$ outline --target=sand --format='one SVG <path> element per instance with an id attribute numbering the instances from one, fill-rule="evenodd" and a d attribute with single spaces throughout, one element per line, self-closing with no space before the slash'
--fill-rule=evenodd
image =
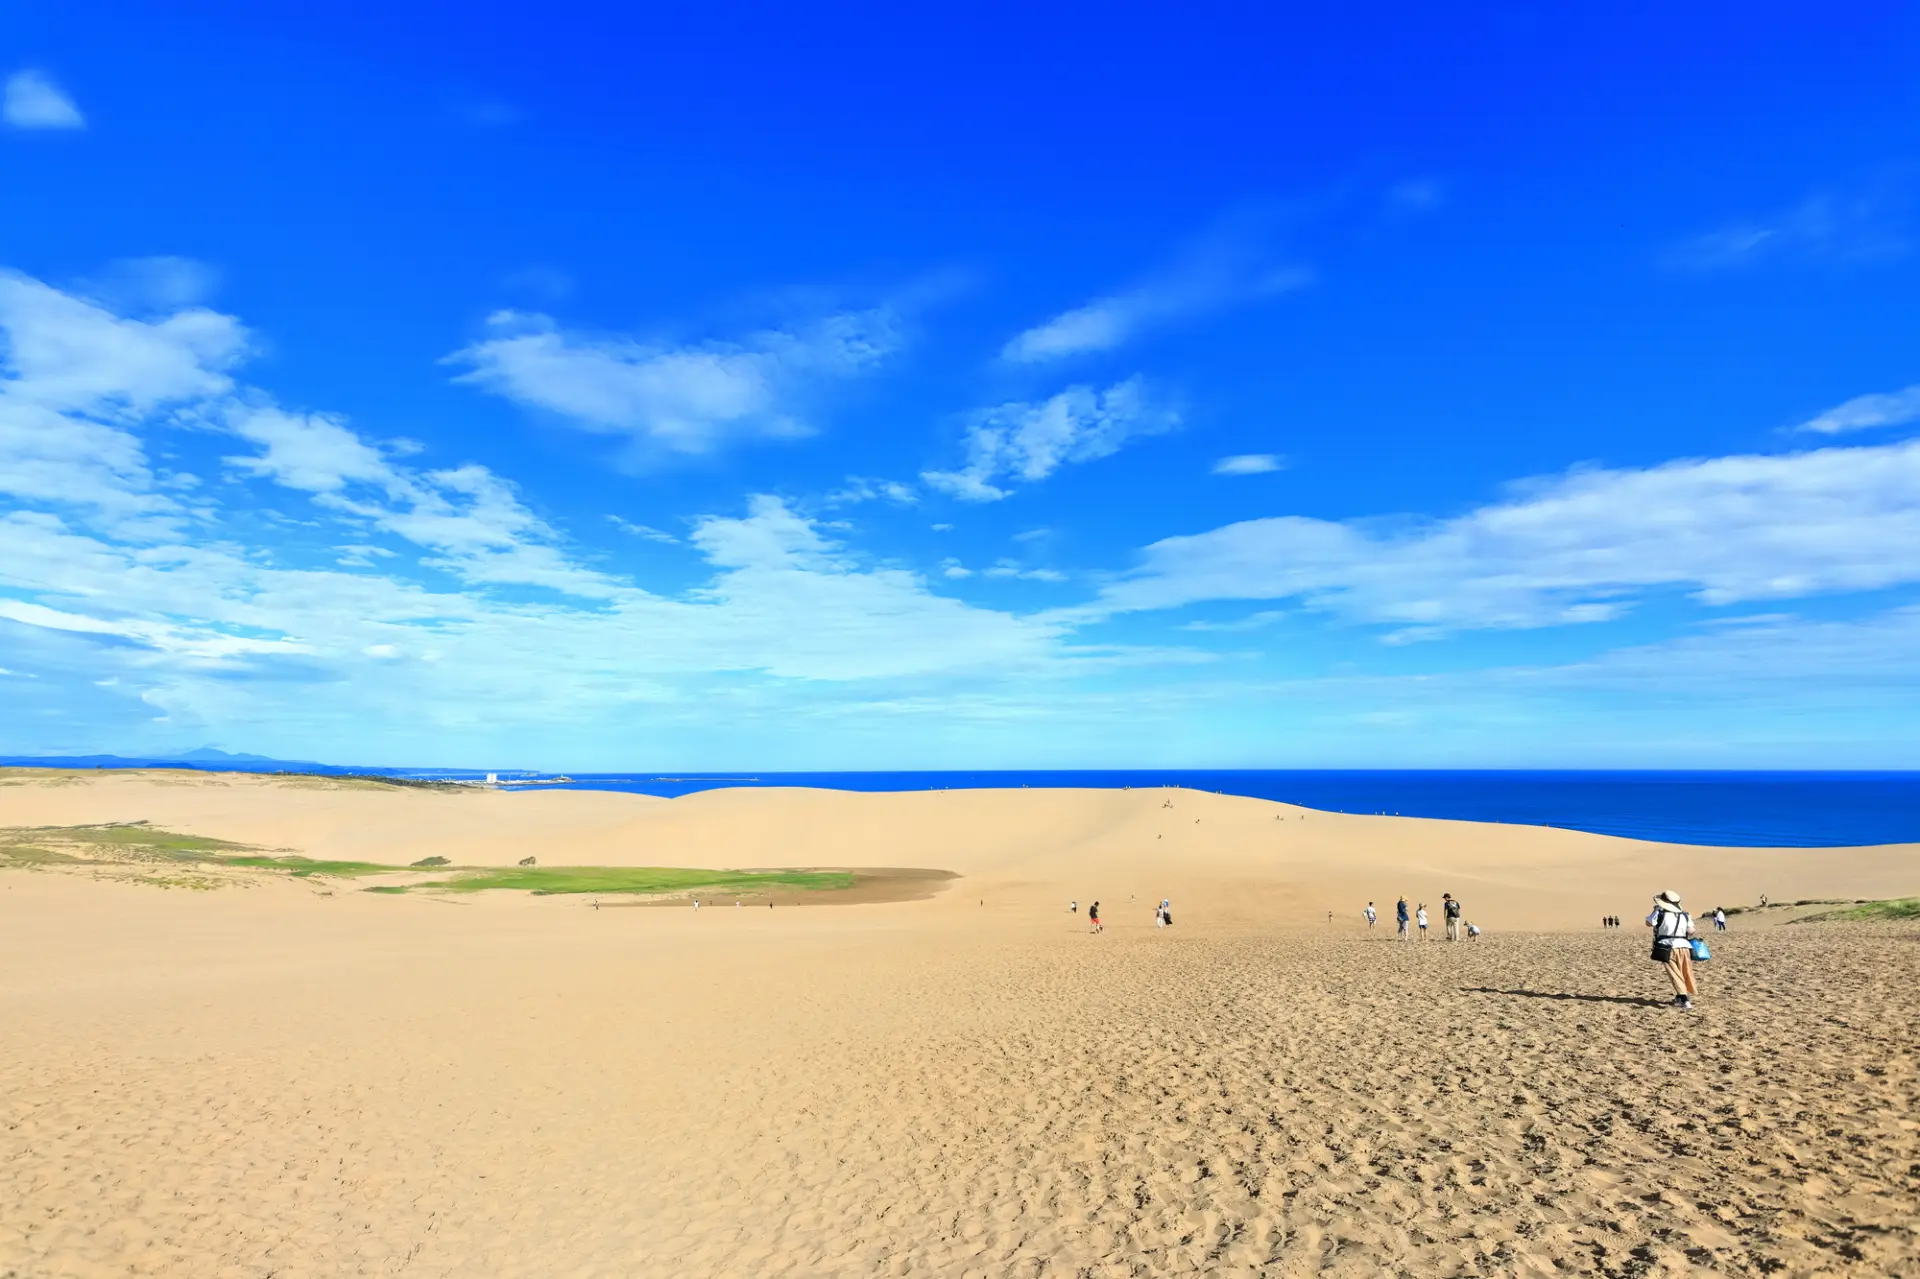
<path id="1" fill-rule="evenodd" d="M 748 866 L 864 865 L 955 870 L 962 878 L 927 900 L 821 909 L 594 910 L 579 898 L 392 898 L 280 878 L 213 892 L 169 890 L 55 872 L 0 871 L 0 1276 L 1147 1275 L 1920 1274 L 1920 928 L 1904 925 L 1743 926 L 1718 937 L 1695 1012 L 1672 1010 L 1637 921 L 1651 887 L 1678 887 L 1691 901 L 1911 895 L 1918 850 L 1688 851 L 1560 832 L 1335 816 L 1192 792 L 963 792 L 891 796 L 735 791 L 664 801 L 581 793 L 451 794 L 170 776 L 51 779 L 0 773 L 0 826 L 132 821 L 322 855 L 408 862 L 439 848 L 460 861 Z M 1449 889 L 1489 931 L 1476 943 L 1403 943 L 1364 931 L 1357 905 Z M 1063 907 L 1098 895 L 1110 927 L 1096 938 Z M 1151 903 L 1172 895 L 1178 927 L 1152 929 Z M 1630 920 L 1617 935 L 1588 925 L 1609 910 Z"/>

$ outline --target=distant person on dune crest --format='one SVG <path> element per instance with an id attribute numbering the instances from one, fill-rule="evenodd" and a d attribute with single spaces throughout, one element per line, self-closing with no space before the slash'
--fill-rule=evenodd
<path id="1" fill-rule="evenodd" d="M 1410 915 L 1407 900 L 1403 897 L 1398 900 L 1396 907 L 1397 928 L 1398 936 L 1401 940 L 1407 940 L 1409 936 L 1409 927 Z"/>
<path id="2" fill-rule="evenodd" d="M 1713 920 L 1716 931 L 1726 931 L 1727 927 L 1727 920 L 1724 908 L 1717 907 L 1713 914 Z"/>
<path id="3" fill-rule="evenodd" d="M 1099 903 L 1096 899 L 1091 905 L 1088 914 L 1091 932 L 1096 934 L 1103 931 L 1099 915 Z"/>
<path id="4" fill-rule="evenodd" d="M 1420 940 L 1424 941 L 1428 935 L 1429 922 L 1428 909 L 1424 903 L 1419 903 L 1416 912 L 1416 917 Z"/>
<path id="5" fill-rule="evenodd" d="M 1363 915 L 1370 931 L 1375 925 L 1377 914 L 1373 903 L 1370 901 L 1364 909 Z"/>
<path id="6" fill-rule="evenodd" d="M 1452 898 L 1450 893 L 1444 893 L 1442 909 L 1445 931 L 1448 941 L 1461 941 L 1462 908 L 1460 902 Z"/>
<path id="7" fill-rule="evenodd" d="M 1695 935 L 1693 921 L 1690 915 L 1682 909 L 1680 896 L 1669 889 L 1655 897 L 1652 910 L 1645 922 L 1653 931 L 1652 959 L 1665 965 L 1674 993 L 1673 1006 L 1685 1009 L 1692 1008 L 1692 997 L 1697 993 L 1693 973 L 1691 940 Z"/>

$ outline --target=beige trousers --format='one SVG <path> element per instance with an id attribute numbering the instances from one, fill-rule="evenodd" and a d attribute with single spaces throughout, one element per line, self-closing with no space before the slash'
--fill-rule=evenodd
<path id="1" fill-rule="evenodd" d="M 1461 937 L 1461 922 L 1456 919 L 1448 919 L 1445 926 L 1447 938 L 1451 941 L 1459 941 Z"/>
<path id="2" fill-rule="evenodd" d="M 1694 996 L 1697 992 L 1694 980 L 1691 949 L 1687 944 L 1681 943 L 1670 948 L 1666 969 L 1676 996 Z"/>

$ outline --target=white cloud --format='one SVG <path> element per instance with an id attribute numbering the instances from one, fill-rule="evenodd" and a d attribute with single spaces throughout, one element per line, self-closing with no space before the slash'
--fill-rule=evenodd
<path id="1" fill-rule="evenodd" d="M 1001 559 L 993 566 L 983 571 L 983 576 L 991 578 L 1041 581 L 1054 583 L 1067 581 L 1067 575 L 1061 571 L 1045 568 L 1028 568 L 1013 560 Z"/>
<path id="2" fill-rule="evenodd" d="M 1119 347 L 1144 331 L 1215 311 L 1234 304 L 1303 288 L 1311 282 L 1311 273 L 1299 267 L 1274 267 L 1251 239 L 1218 232 L 1198 242 L 1176 260 L 1136 286 L 1075 307 L 1017 335 L 1004 346 L 1000 357 L 1010 362 L 1031 364 Z"/>
<path id="3" fill-rule="evenodd" d="M 487 733 L 524 743 L 528 725 L 552 724 L 556 742 L 577 740 L 583 724 L 631 725 L 636 704 L 696 735 L 750 703 L 764 713 L 857 694 L 802 694 L 796 686 L 1066 674 L 1113 657 L 1064 646 L 1062 626 L 938 596 L 922 575 L 870 563 L 832 529 L 770 496 L 753 497 L 743 514 L 700 517 L 687 540 L 708 568 L 698 586 L 668 598 L 584 562 L 508 480 L 480 466 L 426 467 L 401 443 L 367 440 L 339 416 L 289 410 L 230 376 L 244 343 L 232 319 L 199 315 L 136 323 L 11 276 L 0 281 L 0 320 L 6 343 L 5 423 L 51 414 L 67 425 L 32 437 L 41 444 L 82 422 L 105 432 L 50 463 L 65 497 L 15 484 L 0 500 L 0 653 L 28 652 L 49 678 L 116 679 L 143 716 L 277 737 L 292 731 L 352 743 L 406 739 L 437 749 Z M 230 468 L 252 482 L 215 486 L 132 537 L 97 507 L 174 501 L 145 463 L 148 436 L 178 423 L 235 441 Z M 261 544 L 256 484 L 310 497 L 310 519 L 288 523 L 287 543 Z M 76 475 L 95 486 L 93 508 L 70 501 Z"/>
<path id="4" fill-rule="evenodd" d="M 1872 448 L 1834 448 L 1782 456 L 1738 456 L 1678 461 L 1642 470 L 1584 470 L 1518 487 L 1514 498 L 1445 521 L 1336 521 L 1289 516 L 1245 521 L 1196 535 L 1165 539 L 1147 547 L 1139 570 L 1105 589 L 1099 612 L 1170 608 L 1203 600 L 1300 598 L 1310 607 L 1352 620 L 1400 627 L 1390 638 L 1406 642 L 1466 629 L 1528 627 L 1599 621 L 1619 616 L 1650 591 L 1682 591 L 1709 605 L 1878 589 L 1920 581 L 1920 441 Z"/>
<path id="5" fill-rule="evenodd" d="M 1877 427 L 1903 425 L 1920 420 L 1920 384 L 1896 392 L 1861 395 L 1829 409 L 1799 426 L 1800 431 L 1830 434 Z"/>
<path id="6" fill-rule="evenodd" d="M 1285 610 L 1262 610 L 1242 618 L 1229 621 L 1215 622 L 1197 620 L 1182 624 L 1178 629 L 1196 632 L 1240 633 L 1265 629 L 1286 618 Z"/>
<path id="7" fill-rule="evenodd" d="M 85 127 L 85 119 L 71 98 L 45 73 L 29 69 L 15 72 L 6 81 L 0 115 L 10 127 L 26 130 L 77 130 Z"/>
<path id="8" fill-rule="evenodd" d="M 895 317 L 883 309 L 835 314 L 789 330 L 766 330 L 738 341 L 676 346 L 563 330 L 548 316 L 504 311 L 489 319 L 490 336 L 447 357 L 447 363 L 468 369 L 456 378 L 525 406 L 545 410 L 582 429 L 627 438 L 640 454 L 705 454 L 742 439 L 799 436 L 811 430 L 795 413 L 793 403 L 810 385 L 863 372 L 896 350 L 900 343 Z"/>
<path id="9" fill-rule="evenodd" d="M 1883 261 L 1901 257 L 1911 248 L 1911 237 L 1905 225 L 1912 200 L 1910 175 L 1899 171 L 1849 191 L 1818 192 L 1794 206 L 1763 217 L 1737 221 L 1682 242 L 1668 251 L 1667 263 L 1677 268 L 1703 271 L 1745 267 L 1770 257 L 1845 263 Z"/>
<path id="10" fill-rule="evenodd" d="M 825 504 L 831 507 L 858 504 L 882 499 L 901 506 L 917 504 L 921 495 L 910 485 L 902 482 L 856 476 L 848 476 L 843 486 L 825 497 Z"/>
<path id="11" fill-rule="evenodd" d="M 185 512 L 175 492 L 186 478 L 155 473 L 133 424 L 157 412 L 172 412 L 225 393 L 232 387 L 225 371 L 246 349 L 246 332 L 227 317 L 195 308 L 153 321 L 120 318 L 98 305 L 17 274 L 0 271 L 0 496 L 72 508 L 126 536 L 157 535 L 176 524 Z"/>
<path id="12" fill-rule="evenodd" d="M 1286 461 L 1274 454 L 1249 454 L 1224 457 L 1218 460 L 1212 468 L 1212 473 L 1217 475 L 1240 476 L 1274 472 L 1284 468 Z"/>
<path id="13" fill-rule="evenodd" d="M 931 486 L 966 501 L 996 501 L 1011 495 L 1008 483 L 1041 481 L 1061 466 L 1103 458 L 1117 452 L 1129 439 L 1163 433 L 1179 426 L 1179 415 L 1172 409 L 1153 402 L 1137 377 L 1098 391 L 1088 385 L 1074 386 L 1042 402 L 1012 402 L 978 413 L 966 430 L 967 462 L 958 471 L 924 472 L 921 478 Z"/>
<path id="14" fill-rule="evenodd" d="M 0 328 L 6 332 L 4 392 L 14 401 L 108 416 L 144 413 L 165 403 L 222 394 L 232 387 L 226 371 L 246 353 L 247 333 L 233 318 L 195 307 L 152 321 L 120 318 L 97 305 L 16 273 L 0 271 Z"/>
<path id="15" fill-rule="evenodd" d="M 238 406 L 226 415 L 226 425 L 237 436 L 264 449 L 261 454 L 226 458 L 229 465 L 288 487 L 315 494 L 336 494 L 354 483 L 372 484 L 392 492 L 404 487 L 400 476 L 380 450 L 366 443 L 339 418 L 321 414 L 292 413 L 268 404 Z"/>
<path id="16" fill-rule="evenodd" d="M 681 540 L 672 534 L 650 526 L 629 521 L 617 515 L 610 514 L 606 518 L 613 526 L 630 535 L 662 544 L 679 545 Z"/>
<path id="17" fill-rule="evenodd" d="M 259 546 L 250 486 L 217 486 L 176 526 L 155 526 L 133 541 L 107 520 L 17 484 L 0 505 L 0 644 L 31 647 L 37 662 L 81 678 L 117 678 L 133 699 L 184 724 L 330 727 L 342 740 L 363 741 L 367 733 L 497 732 L 498 722 L 577 724 L 637 705 L 702 704 L 691 725 L 754 688 L 773 698 L 786 681 L 836 684 L 1064 671 L 1107 658 L 1063 649 L 1061 626 L 943 598 L 917 573 L 871 565 L 830 531 L 767 494 L 752 498 L 745 513 L 696 519 L 688 542 L 707 561 L 708 579 L 679 597 L 664 597 L 580 562 L 507 480 L 482 467 L 417 468 L 400 446 L 363 439 L 343 418 L 287 410 L 227 374 L 242 344 L 191 342 L 206 323 L 136 325 L 8 277 L 15 302 L 30 293 L 37 305 L 5 309 L 10 412 L 76 415 L 47 405 L 90 405 L 114 421 L 90 446 L 123 448 L 92 476 L 103 501 L 156 501 L 156 479 L 145 470 L 146 435 L 178 421 L 247 446 L 229 461 L 235 472 L 314 501 L 300 532 L 323 567 L 300 567 L 302 542 Z M 501 586 L 552 588 L 559 598 L 500 592 Z M 184 362 L 154 356 L 157 333 Z"/>
<path id="18" fill-rule="evenodd" d="M 384 547 L 366 544 L 341 545 L 335 548 L 340 554 L 335 563 L 342 567 L 373 568 L 377 559 L 393 559 L 396 553 Z"/>

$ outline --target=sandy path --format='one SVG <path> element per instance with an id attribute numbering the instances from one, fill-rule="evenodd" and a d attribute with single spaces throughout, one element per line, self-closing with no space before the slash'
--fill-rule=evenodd
<path id="1" fill-rule="evenodd" d="M 1644 1003 L 1664 986 L 1637 932 L 1495 936 L 1455 947 L 1298 930 L 1257 933 L 1195 919 L 1166 934 L 1128 916 L 1094 939 L 1058 916 L 927 903 L 802 911 L 601 911 L 551 901 L 493 908 L 373 898 L 318 901 L 293 886 L 194 895 L 17 872 L 0 882 L 0 1276 L 507 1276 L 981 1274 L 1920 1274 L 1919 929 L 1810 926 L 1721 937 L 1694 1015 Z"/>

